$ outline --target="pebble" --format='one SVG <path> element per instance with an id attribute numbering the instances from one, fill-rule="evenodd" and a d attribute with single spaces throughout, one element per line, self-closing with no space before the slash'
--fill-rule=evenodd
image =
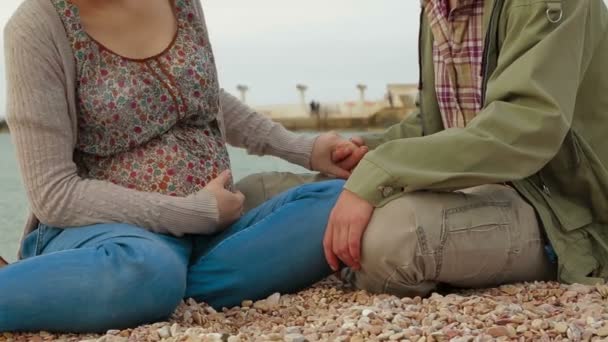
<path id="1" fill-rule="evenodd" d="M 400 332 L 400 333 L 393 334 L 389 336 L 389 340 L 400 340 L 405 337 L 405 333 L 404 332 Z"/>
<path id="2" fill-rule="evenodd" d="M 287 334 L 286 336 L 285 334 L 284 341 L 287 342 L 307 342 L 308 340 L 301 334 Z"/>
<path id="3" fill-rule="evenodd" d="M 215 333 L 211 333 L 207 334 L 201 335 L 202 339 L 201 337 L 202 342 L 222 342 L 225 340 L 227 340 L 227 336 L 223 335 L 225 334 Z"/>
<path id="4" fill-rule="evenodd" d="M 505 285 L 500 287 L 500 290 L 505 293 L 513 296 L 521 292 L 522 291 L 519 287 L 511 285 Z"/>
<path id="5" fill-rule="evenodd" d="M 171 337 L 170 328 L 167 326 L 165 326 L 157 330 L 158 335 L 162 338 L 167 338 Z"/>
<path id="6" fill-rule="evenodd" d="M 184 342 L 203 342 L 201 338 L 198 336 L 187 336 Z"/>
<path id="7" fill-rule="evenodd" d="M 171 326 L 170 330 L 171 336 L 175 337 L 179 335 L 178 334 L 180 328 L 179 324 L 175 323 Z"/>
<path id="8" fill-rule="evenodd" d="M 283 340 L 283 336 L 280 334 L 276 333 L 273 333 L 266 335 L 266 337 L 264 337 L 270 341 L 281 341 Z"/>
<path id="9" fill-rule="evenodd" d="M 288 334 L 300 334 L 302 333 L 302 329 L 298 326 L 290 326 L 285 328 L 285 333 Z"/>
<path id="10" fill-rule="evenodd" d="M 377 326 L 372 326 L 366 331 L 368 331 L 373 335 L 378 335 L 382 333 L 383 327 L 381 326 L 375 325 Z"/>
<path id="11" fill-rule="evenodd" d="M 270 307 L 274 307 L 278 306 L 280 301 L 281 295 L 278 293 L 274 293 L 266 299 L 266 301 Z"/>
<path id="12" fill-rule="evenodd" d="M 602 337 L 608 337 L 608 324 L 603 327 L 597 330 L 597 331 L 596 335 Z"/>
<path id="13" fill-rule="evenodd" d="M 542 328 L 544 321 L 540 319 L 534 319 L 531 324 L 532 328 L 537 329 L 537 330 Z"/>
<path id="14" fill-rule="evenodd" d="M 593 288 L 590 286 L 579 284 L 575 284 L 568 286 L 568 290 L 571 291 L 581 294 L 589 294 L 592 290 Z"/>
<path id="15" fill-rule="evenodd" d="M 582 334 L 581 330 L 575 325 L 571 324 L 570 325 L 567 331 L 567 336 L 569 340 L 574 341 L 580 341 L 582 338 Z"/>
<path id="16" fill-rule="evenodd" d="M 364 309 L 362 312 L 362 316 L 367 317 L 369 317 L 371 319 L 375 317 L 375 312 L 372 310 L 368 309 Z"/>
<path id="17" fill-rule="evenodd" d="M 194 323 L 196 323 L 198 325 L 202 325 L 203 323 L 203 319 L 202 315 L 198 312 L 194 312 L 193 314 L 192 312 L 192 316 Z"/>
<path id="18" fill-rule="evenodd" d="M 187 310 L 184 314 L 183 319 L 186 323 L 188 323 L 192 321 L 192 315 L 191 311 Z"/>
<path id="19" fill-rule="evenodd" d="M 508 325 L 507 328 L 508 332 L 508 336 L 512 338 L 516 337 L 517 335 L 517 333 L 514 327 L 510 325 Z"/>
<path id="20" fill-rule="evenodd" d="M 568 328 L 568 324 L 567 324 L 563 322 L 557 322 L 554 327 L 557 332 L 561 334 L 563 334 L 567 332 Z"/>
<path id="21" fill-rule="evenodd" d="M 267 300 L 258 300 L 260 301 L 256 301 L 253 305 L 253 308 L 257 309 L 263 312 L 269 311 L 270 309 L 270 305 L 265 301 Z"/>
<path id="22" fill-rule="evenodd" d="M 128 340 L 129 339 L 121 336 L 109 335 L 105 335 L 97 340 L 97 342 L 127 342 Z"/>
<path id="23" fill-rule="evenodd" d="M 486 330 L 486 333 L 493 337 L 497 338 L 498 337 L 509 336 L 509 330 L 504 326 L 494 326 L 496 327 L 492 327 Z"/>
<path id="24" fill-rule="evenodd" d="M 328 323 L 319 331 L 324 332 L 333 332 L 338 329 L 338 327 L 336 323 Z"/>
<path id="25" fill-rule="evenodd" d="M 356 327 L 360 327 L 358 323 L 356 326 L 354 322 L 345 322 L 341 327 L 341 329 L 346 330 L 354 330 L 358 328 Z"/>
<path id="26" fill-rule="evenodd" d="M 244 300 L 243 302 L 242 300 L 241 306 L 245 308 L 248 308 L 252 306 L 253 305 L 253 301 L 249 300 Z"/>
<path id="27" fill-rule="evenodd" d="M 598 284 L 597 286 L 596 284 L 596 289 L 601 296 L 605 299 L 608 299 L 608 285 L 604 284 Z"/>

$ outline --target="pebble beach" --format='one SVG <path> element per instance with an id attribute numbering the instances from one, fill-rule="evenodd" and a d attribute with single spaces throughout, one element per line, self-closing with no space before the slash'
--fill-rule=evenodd
<path id="1" fill-rule="evenodd" d="M 332 277 L 306 290 L 294 295 L 273 294 L 266 299 L 255 302 L 245 301 L 238 307 L 217 311 L 206 305 L 188 299 L 180 305 L 169 321 L 123 330 L 110 330 L 104 335 L 62 335 L 43 332 L 35 334 L 0 334 L 0 341 L 71 341 L 102 342 L 153 341 L 214 342 L 262 341 L 310 342 L 317 341 L 342 341 L 359 342 L 363 341 L 462 342 L 489 341 L 608 341 L 608 286 L 565 285 L 549 282 L 508 285 L 491 289 L 440 294 L 436 293 L 428 298 L 399 298 L 387 295 L 374 295 L 348 288 L 338 278 Z"/>
<path id="2" fill-rule="evenodd" d="M 256 302 L 246 301 L 239 307 L 216 311 L 207 305 L 188 300 L 181 304 L 169 321 L 123 330 L 111 330 L 103 334 L 55 334 L 44 332 L 25 334 L 0 333 L 0 341 L 65 341 L 107 342 L 154 341 L 192 342 L 285 341 L 295 342 L 316 341 L 409 341 L 413 342 L 534 341 L 608 341 L 608 286 L 563 285 L 556 283 L 534 283 L 510 285 L 492 289 L 435 294 L 428 298 L 400 298 L 384 295 L 374 295 L 348 288 L 338 278 L 332 277 L 306 290 L 292 295 L 275 294 L 264 300 Z M 4 195 L 0 201 L 0 227 L 0 251 L 10 262 L 16 248 L 27 203 L 19 181 L 16 164 L 8 135 L 0 134 L 0 154 L 9 159 L 0 166 L 0 184 Z M 298 172 L 303 171 L 276 159 L 247 156 L 243 150 L 230 149 L 237 178 L 256 172 L 275 170 Z"/>

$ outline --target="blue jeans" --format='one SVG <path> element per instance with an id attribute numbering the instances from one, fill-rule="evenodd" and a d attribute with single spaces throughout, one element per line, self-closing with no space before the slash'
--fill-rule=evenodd
<path id="1" fill-rule="evenodd" d="M 208 303 L 217 308 L 237 306 L 245 299 L 261 299 L 274 292 L 288 293 L 302 289 L 332 273 L 324 259 L 322 241 L 330 212 L 342 189 L 343 181 L 330 181 L 301 186 L 283 193 L 248 213 L 224 232 L 214 236 L 191 236 L 177 237 L 159 234 L 126 224 L 103 224 L 63 230 L 42 225 L 25 239 L 23 247 L 24 259 L 0 270 L 0 331 L 24 331 L 99 332 L 130 327 L 165 319 L 171 314 L 182 299 L 191 297 Z"/>

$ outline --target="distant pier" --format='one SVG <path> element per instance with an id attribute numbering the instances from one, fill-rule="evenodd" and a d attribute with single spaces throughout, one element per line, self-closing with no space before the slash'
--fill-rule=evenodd
<path id="1" fill-rule="evenodd" d="M 390 126 L 401 121 L 415 109 L 418 91 L 418 84 L 388 84 L 386 88 L 386 96 L 382 99 L 368 100 L 366 96 L 367 84 L 357 84 L 355 88 L 359 94 L 359 99 L 343 102 L 321 102 L 316 99 L 307 97 L 308 85 L 300 83 L 295 86 L 300 98 L 299 103 L 281 104 L 254 106 L 255 110 L 280 123 L 290 130 L 322 131 L 329 130 L 357 130 L 380 129 Z M 242 102 L 247 103 L 247 94 L 250 89 L 247 85 L 240 85 L 236 86 Z"/>
<path id="2" fill-rule="evenodd" d="M 384 108 L 368 116 L 329 115 L 325 116 L 323 114 L 316 116 L 290 116 L 282 117 L 276 116 L 272 117 L 273 120 L 280 123 L 288 129 L 295 131 L 316 131 L 339 130 L 372 130 L 385 128 L 402 121 L 408 115 L 414 111 L 413 108 Z"/>

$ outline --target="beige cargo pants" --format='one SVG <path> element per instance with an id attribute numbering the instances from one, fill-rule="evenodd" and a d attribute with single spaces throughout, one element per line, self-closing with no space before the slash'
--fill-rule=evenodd
<path id="1" fill-rule="evenodd" d="M 479 288 L 514 282 L 556 279 L 556 267 L 548 261 L 544 249 L 545 242 L 534 210 L 514 189 L 501 185 L 484 185 L 456 192 L 418 192 L 405 195 L 376 210 L 364 235 L 362 245 L 362 269 L 358 272 L 347 272 L 350 280 L 356 287 L 375 293 L 387 293 L 399 296 L 426 296 L 440 284 L 466 288 Z M 323 180 L 321 176 L 280 173 L 267 173 L 247 177 L 236 185 L 247 197 L 246 206 L 250 209 L 288 188 L 309 182 Z"/>

